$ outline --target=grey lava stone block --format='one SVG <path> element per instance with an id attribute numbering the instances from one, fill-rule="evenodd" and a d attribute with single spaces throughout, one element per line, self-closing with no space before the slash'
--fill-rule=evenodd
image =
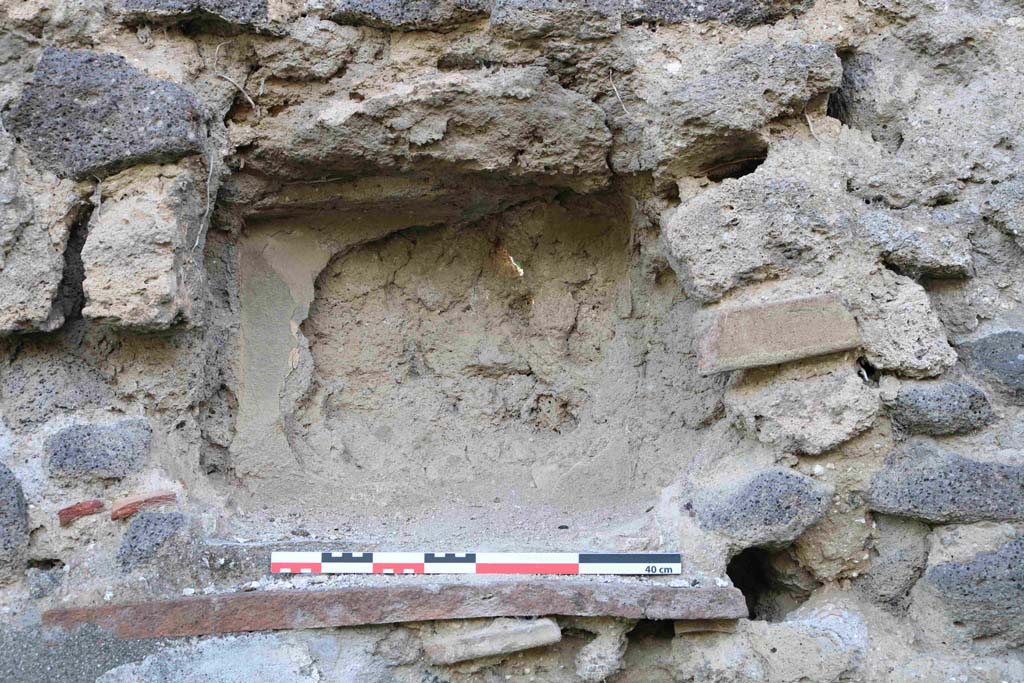
<path id="1" fill-rule="evenodd" d="M 117 554 L 117 558 L 122 568 L 129 570 L 154 558 L 163 546 L 185 526 L 186 518 L 184 514 L 177 512 L 166 513 L 154 512 L 141 512 L 133 518 L 123 538 Z"/>
<path id="2" fill-rule="evenodd" d="M 887 459 L 882 469 L 873 477 L 867 498 L 871 509 L 895 515 L 942 523 L 955 522 L 962 523 L 984 521 L 1024 521 L 1024 467 L 971 460 L 922 440 L 913 440 L 896 449 Z"/>
<path id="3" fill-rule="evenodd" d="M 228 23 L 243 26 L 249 26 L 266 22 L 268 18 L 268 7 L 267 0 L 119 0 L 117 11 L 134 19 L 185 18 L 206 13 L 221 19 Z"/>
<path id="4" fill-rule="evenodd" d="M 1024 535 L 990 552 L 979 554 L 969 561 L 944 563 L 928 568 L 924 580 L 932 585 L 947 605 L 953 618 L 970 629 L 972 637 L 978 638 L 998 636 L 1007 638 L 1015 644 L 1024 643 Z"/>
<path id="5" fill-rule="evenodd" d="M 106 424 L 79 424 L 62 429 L 48 438 L 44 446 L 51 472 L 55 474 L 78 478 L 107 479 L 119 479 L 139 471 L 144 465 L 150 448 L 152 432 L 147 420 L 143 418 L 129 418 Z"/>
<path id="6" fill-rule="evenodd" d="M 307 6 L 339 22 L 366 24 L 401 30 L 418 30 L 444 28 L 493 12 L 498 16 L 510 11 L 558 11 L 569 15 L 581 12 L 596 12 L 612 17 L 621 16 L 627 22 L 673 24 L 711 20 L 744 26 L 750 26 L 777 20 L 789 14 L 800 14 L 812 4 L 812 0 L 682 0 L 311 0 Z"/>
<path id="7" fill-rule="evenodd" d="M 396 30 L 427 30 L 453 27 L 457 24 L 485 14 L 489 8 L 490 3 L 483 0 L 311 0 L 309 8 L 337 22 L 347 24 L 362 24 Z"/>
<path id="8" fill-rule="evenodd" d="M 990 382 L 1015 404 L 1024 405 L 1024 332 L 1014 330 L 996 333 L 962 345 L 959 349 L 960 357 L 974 373 Z"/>
<path id="9" fill-rule="evenodd" d="M 125 13 L 135 13 L 156 16 L 165 16 L 185 14 L 194 11 L 200 5 L 199 0 L 119 0 L 114 4 L 118 12 Z"/>
<path id="10" fill-rule="evenodd" d="M 831 504 L 832 491 L 825 485 L 801 474 L 782 468 L 773 468 L 756 474 L 723 489 L 700 492 L 694 502 L 694 508 L 702 528 L 733 538 L 745 547 L 783 544 L 795 540 L 802 532 L 825 516 Z"/>
<path id="11" fill-rule="evenodd" d="M 878 515 L 876 519 L 877 533 L 875 548 L 877 555 L 872 558 L 868 571 L 859 578 L 857 585 L 868 595 L 881 603 L 898 604 L 909 592 L 924 570 L 928 555 L 926 538 L 930 530 L 926 524 L 914 520 Z"/>
<path id="12" fill-rule="evenodd" d="M 490 2 L 492 13 L 496 15 L 509 11 L 555 12 L 567 15 L 581 10 L 610 17 L 620 15 L 623 9 L 623 0 L 493 0 Z"/>
<path id="13" fill-rule="evenodd" d="M 4 583 L 15 578 L 23 572 L 26 564 L 26 552 L 29 538 L 28 527 L 28 513 L 26 501 L 20 483 L 11 470 L 0 463 L 0 583 Z"/>
<path id="14" fill-rule="evenodd" d="M 892 410 L 892 416 L 895 423 L 903 432 L 942 435 L 966 433 L 984 427 L 996 418 L 987 397 L 981 390 L 970 384 L 962 382 L 941 382 L 937 383 L 904 384 L 898 394 Z"/>
<path id="15" fill-rule="evenodd" d="M 111 173 L 138 163 L 171 161 L 199 150 L 201 145 L 199 107 L 192 94 L 178 85 L 149 77 L 129 65 L 122 56 L 91 51 L 47 48 L 36 67 L 32 80 L 5 121 L 7 128 L 30 153 L 35 161 L 61 175 L 80 178 Z"/>
<path id="16" fill-rule="evenodd" d="M 676 24 L 697 21 L 706 21 L 715 20 L 723 23 L 750 26 L 777 20 L 789 14 L 800 14 L 814 3 L 810 0 L 623 0 L 625 20 L 636 23 L 643 22 L 654 22 L 664 24 Z"/>

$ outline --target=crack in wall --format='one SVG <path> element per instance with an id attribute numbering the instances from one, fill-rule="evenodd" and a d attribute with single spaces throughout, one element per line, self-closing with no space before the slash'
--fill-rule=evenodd
<path id="1" fill-rule="evenodd" d="M 54 311 L 62 313 L 66 326 L 69 322 L 82 319 L 82 313 L 86 299 L 84 290 L 85 270 L 82 257 L 82 253 L 88 234 L 88 224 L 94 208 L 92 204 L 84 202 L 79 214 L 72 225 L 64 255 L 65 262 L 62 277 L 54 303 Z"/>

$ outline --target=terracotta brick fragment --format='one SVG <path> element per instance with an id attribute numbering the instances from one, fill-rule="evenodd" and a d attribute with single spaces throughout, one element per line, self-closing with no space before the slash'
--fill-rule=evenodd
<path id="1" fill-rule="evenodd" d="M 698 371 L 705 375 L 726 371 L 778 364 L 860 347 L 861 341 L 857 324 L 853 316 L 835 296 L 820 296 L 724 310 L 717 314 L 700 344 Z"/>
<path id="2" fill-rule="evenodd" d="M 144 508 L 152 507 L 176 501 L 176 493 L 169 491 L 156 491 L 118 499 L 113 502 L 111 513 L 111 520 L 117 520 L 129 517 Z"/>
<path id="3" fill-rule="evenodd" d="M 105 506 L 102 500 L 94 499 L 80 502 L 64 508 L 58 511 L 58 517 L 60 526 L 64 527 L 69 525 L 74 521 L 82 517 L 96 514 L 104 510 Z"/>
<path id="4" fill-rule="evenodd" d="M 205 635 L 223 633 L 318 628 L 406 622 L 508 616 L 607 616 L 634 619 L 734 619 L 748 616 L 743 594 L 734 587 L 695 587 L 664 585 L 653 581 L 635 582 L 541 579 L 509 579 L 444 585 L 433 581 L 412 581 L 410 576 L 394 580 L 321 591 L 263 591 L 189 597 L 135 604 L 56 609 L 43 614 L 44 625 L 70 630 L 91 623 L 114 633 L 119 639 L 131 639 Z"/>

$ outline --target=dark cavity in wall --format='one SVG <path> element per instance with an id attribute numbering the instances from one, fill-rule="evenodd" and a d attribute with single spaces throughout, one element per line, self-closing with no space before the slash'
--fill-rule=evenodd
<path id="1" fill-rule="evenodd" d="M 635 626 L 627 635 L 627 637 L 630 643 L 652 640 L 670 640 L 674 638 L 675 634 L 674 622 L 670 620 L 639 620 Z"/>
<path id="2" fill-rule="evenodd" d="M 865 357 L 860 357 L 857 361 L 859 369 L 859 372 L 863 380 L 873 385 L 877 385 L 880 380 L 881 372 Z"/>
<path id="3" fill-rule="evenodd" d="M 28 562 L 28 567 L 34 569 L 45 571 L 62 568 L 64 566 L 64 562 L 55 558 L 44 558 L 40 559 L 30 559 Z"/>
<path id="4" fill-rule="evenodd" d="M 80 320 L 85 303 L 85 297 L 83 284 L 85 276 L 82 254 L 88 232 L 88 225 L 92 210 L 92 205 L 86 205 L 81 211 L 71 229 L 64 256 L 65 262 L 61 281 L 54 307 L 62 312 L 66 322 Z"/>
<path id="5" fill-rule="evenodd" d="M 727 566 L 727 574 L 734 584 L 744 595 L 751 619 L 773 622 L 781 621 L 790 612 L 800 606 L 817 586 L 813 578 L 797 565 L 786 550 L 775 552 L 759 548 L 748 548 L 733 557 Z"/>
<path id="6" fill-rule="evenodd" d="M 838 120 L 845 125 L 852 127 L 851 106 L 854 94 L 860 84 L 859 71 L 854 68 L 855 53 L 851 51 L 838 51 L 843 70 L 840 87 L 834 92 L 829 95 L 827 106 L 827 115 Z"/>
<path id="7" fill-rule="evenodd" d="M 715 182 L 719 182 L 727 178 L 739 178 L 754 172 L 765 160 L 767 156 L 767 150 L 763 153 L 731 160 L 718 165 L 706 171 L 705 174 L 709 179 Z"/>
<path id="8" fill-rule="evenodd" d="M 715 157 L 698 172 L 697 176 L 704 176 L 714 182 L 720 182 L 728 178 L 736 179 L 751 174 L 766 160 L 768 152 L 768 146 L 760 137 L 752 135 L 736 140 L 728 151 Z"/>

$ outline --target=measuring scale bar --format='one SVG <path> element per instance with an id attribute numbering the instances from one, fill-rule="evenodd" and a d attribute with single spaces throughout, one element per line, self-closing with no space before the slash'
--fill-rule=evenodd
<path id="1" fill-rule="evenodd" d="M 497 553 L 491 552 L 469 553 L 371 552 L 271 552 L 271 572 L 283 574 L 488 574 L 643 575 L 677 575 L 681 573 L 681 555 L 677 553 Z"/>

